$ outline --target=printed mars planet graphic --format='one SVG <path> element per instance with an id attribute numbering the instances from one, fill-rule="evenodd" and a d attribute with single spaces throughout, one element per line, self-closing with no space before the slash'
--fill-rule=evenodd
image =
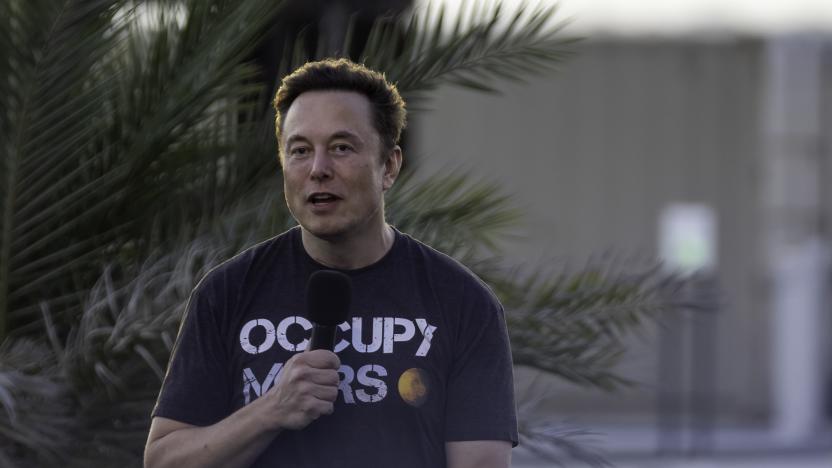
<path id="1" fill-rule="evenodd" d="M 429 395 L 430 379 L 426 371 L 419 368 L 411 368 L 402 373 L 398 381 L 398 390 L 400 395 L 405 402 L 415 407 L 418 407 L 425 403 Z"/>

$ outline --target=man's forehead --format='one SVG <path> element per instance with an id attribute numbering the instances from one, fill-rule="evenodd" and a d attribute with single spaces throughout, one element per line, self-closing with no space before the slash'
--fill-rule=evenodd
<path id="1" fill-rule="evenodd" d="M 335 113 L 342 112 L 362 114 L 369 119 L 372 115 L 372 106 L 368 98 L 364 95 L 355 91 L 333 90 L 316 90 L 305 92 L 301 94 L 293 101 L 286 114 L 286 122 L 288 123 L 295 115 L 311 112 L 318 112 L 322 111 L 327 115 L 331 115 Z"/>
<path id="2" fill-rule="evenodd" d="M 328 135 L 338 133 L 348 133 L 359 135 L 369 132 L 375 133 L 375 128 L 373 124 L 372 107 L 368 98 L 359 92 L 336 90 L 318 90 L 304 92 L 295 99 L 287 112 L 282 131 L 284 141 L 299 137 L 311 137 L 321 133 Z"/>

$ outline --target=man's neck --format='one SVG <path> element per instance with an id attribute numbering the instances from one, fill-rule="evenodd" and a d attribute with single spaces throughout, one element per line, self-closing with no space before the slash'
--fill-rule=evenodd
<path id="1" fill-rule="evenodd" d="M 316 261 L 328 267 L 345 270 L 359 269 L 370 265 L 380 260 L 391 248 L 395 239 L 395 235 L 392 227 L 385 223 L 368 234 L 349 238 L 330 240 L 317 237 L 301 228 L 303 246 L 307 253 Z"/>

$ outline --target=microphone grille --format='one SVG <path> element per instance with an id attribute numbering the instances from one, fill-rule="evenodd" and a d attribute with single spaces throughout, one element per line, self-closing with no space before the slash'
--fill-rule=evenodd
<path id="1" fill-rule="evenodd" d="M 351 301 L 351 279 L 346 274 L 332 270 L 320 270 L 312 273 L 307 284 L 307 289 L 306 293 L 308 317 L 313 323 L 328 326 L 335 326 L 347 320 Z"/>

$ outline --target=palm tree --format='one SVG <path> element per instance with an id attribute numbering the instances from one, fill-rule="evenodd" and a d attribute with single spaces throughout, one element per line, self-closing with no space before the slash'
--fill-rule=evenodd
<path id="1" fill-rule="evenodd" d="M 188 293 L 206 270 L 249 244 L 284 230 L 293 223 L 281 201 L 271 114 L 266 104 L 274 92 L 274 82 L 265 82 L 247 60 L 283 11 L 283 2 L 272 0 L 133 1 L 129 0 L 11 0 L 0 3 L 0 169 L 0 466 L 24 466 L 62 463 L 72 466 L 138 464 L 153 404 Z M 671 305 L 666 293 L 680 283 L 651 269 L 634 275 L 597 268 L 555 274 L 517 270 L 499 251 L 499 241 L 519 215 L 498 185 L 456 174 L 422 178 L 412 167 L 388 197 L 394 224 L 468 263 L 494 287 L 506 304 L 515 360 L 580 384 L 612 389 L 626 382 L 609 370 L 623 348 L 619 336 Z M 349 27 L 344 38 L 330 38 L 364 62 L 387 73 L 412 104 L 427 98 L 429 91 L 446 83 L 491 92 L 507 79 L 520 79 L 552 68 L 568 54 L 570 43 L 550 21 L 556 10 L 546 7 L 509 12 L 506 25 L 500 8 L 473 11 L 449 26 L 440 11 L 385 16 L 376 20 L 366 40 L 357 40 Z M 325 39 L 302 36 L 287 44 L 278 68 L 284 72 L 314 56 L 309 41 Z M 541 436 L 524 425 L 527 441 Z"/>

